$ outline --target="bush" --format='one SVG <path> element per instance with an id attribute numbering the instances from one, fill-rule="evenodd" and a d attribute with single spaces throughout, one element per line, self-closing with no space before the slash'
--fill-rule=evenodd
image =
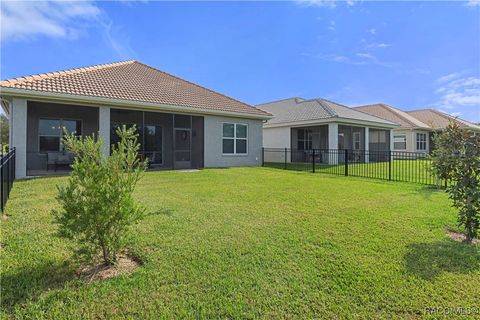
<path id="1" fill-rule="evenodd" d="M 135 203 L 132 194 L 146 167 L 146 163 L 142 163 L 139 158 L 139 146 L 135 128 L 126 129 L 125 126 L 116 130 L 120 140 L 116 146 L 112 146 L 112 151 L 109 157 L 102 156 L 102 141 L 93 137 L 82 138 L 67 134 L 64 140 L 65 148 L 75 154 L 75 158 L 67 184 L 59 187 L 57 199 L 61 204 L 62 210 L 53 210 L 55 221 L 59 226 L 59 236 L 74 240 L 78 245 L 77 255 L 91 262 L 101 253 L 105 265 L 111 265 L 116 262 L 118 254 L 122 247 L 128 227 L 144 217 L 144 208 Z"/>
<path id="2" fill-rule="evenodd" d="M 444 132 L 436 135 L 435 140 L 436 149 L 432 152 L 432 170 L 442 179 L 453 182 L 446 188 L 455 208 L 459 209 L 458 222 L 466 231 L 466 241 L 469 243 L 477 236 L 480 223 L 480 135 L 475 135 L 472 131 L 461 129 L 456 122 L 451 122 Z"/>

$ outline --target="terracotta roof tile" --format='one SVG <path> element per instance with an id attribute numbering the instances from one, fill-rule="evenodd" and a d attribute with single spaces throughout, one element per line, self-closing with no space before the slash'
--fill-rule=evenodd
<path id="1" fill-rule="evenodd" d="M 267 112 L 221 94 L 136 61 L 126 61 L 61 71 L 35 75 L 1 81 L 0 86 L 5 87 L 47 92 L 97 97 L 160 104 L 166 104 L 191 107 L 195 108 L 225 112 L 232 112 L 266 116 L 271 116 Z"/>

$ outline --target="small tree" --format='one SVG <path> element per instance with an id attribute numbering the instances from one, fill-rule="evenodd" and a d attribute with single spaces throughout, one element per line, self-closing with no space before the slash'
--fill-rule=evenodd
<path id="1" fill-rule="evenodd" d="M 473 238 L 477 237 L 480 221 L 480 135 L 464 129 L 460 128 L 457 122 L 451 122 L 444 132 L 436 135 L 434 140 L 436 148 L 432 154 L 432 169 L 439 178 L 453 182 L 446 188 L 450 198 L 453 202 L 453 206 L 459 210 L 458 220 L 459 226 L 465 227 L 466 233 L 466 242 L 471 243 Z"/>
<path id="2" fill-rule="evenodd" d="M 115 263 L 123 242 L 128 227 L 144 217 L 144 208 L 135 203 L 132 194 L 146 167 L 145 163 L 140 162 L 138 153 L 139 147 L 135 128 L 126 129 L 124 125 L 116 131 L 120 139 L 117 145 L 112 146 L 112 151 L 109 157 L 102 156 L 102 141 L 91 136 L 84 138 L 68 135 L 64 138 L 64 144 L 67 150 L 75 154 L 75 158 L 67 184 L 59 187 L 57 199 L 61 205 L 62 209 L 53 211 L 56 222 L 59 226 L 59 235 L 77 242 L 79 248 L 75 253 L 91 262 L 101 252 L 105 265 L 111 265 Z"/>
<path id="3" fill-rule="evenodd" d="M 0 114 L 0 147 L 1 145 L 0 153 L 2 153 L 8 150 L 9 138 L 9 121 L 7 117 L 3 114 Z"/>

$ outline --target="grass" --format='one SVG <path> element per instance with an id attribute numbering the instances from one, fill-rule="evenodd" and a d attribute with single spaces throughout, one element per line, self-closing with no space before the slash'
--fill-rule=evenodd
<path id="1" fill-rule="evenodd" d="M 391 163 L 387 162 L 353 163 L 348 163 L 348 174 L 352 176 L 372 178 L 387 180 L 410 182 L 431 185 L 437 185 L 437 179 L 429 170 L 431 162 L 428 160 L 393 160 Z M 345 164 L 330 165 L 326 163 L 317 163 L 314 170 L 318 173 L 329 173 L 339 175 L 345 175 Z M 306 171 L 312 171 L 313 167 L 312 163 L 292 162 L 287 164 L 287 170 Z M 285 169 L 285 164 L 281 162 L 266 162 L 265 166 L 274 168 Z M 389 176 L 390 169 L 391 171 Z"/>
<path id="2" fill-rule="evenodd" d="M 58 205 L 55 200 L 56 186 L 65 182 L 65 178 L 47 178 L 16 182 L 6 210 L 8 218 L 2 221 L 1 278 L 1 311 L 4 318 L 86 319 L 91 318 L 320 318 L 407 318 L 428 317 L 424 310 L 429 307 L 477 307 L 480 294 L 480 248 L 448 240 L 444 228 L 455 226 L 455 214 L 445 193 L 419 185 L 261 168 L 205 169 L 199 172 L 148 172 L 137 189 L 136 197 L 152 214 L 131 230 L 127 245 L 128 249 L 142 259 L 145 264 L 134 274 L 92 283 L 84 283 L 75 276 L 76 265 L 71 260 L 72 243 L 56 237 L 50 211 Z"/>

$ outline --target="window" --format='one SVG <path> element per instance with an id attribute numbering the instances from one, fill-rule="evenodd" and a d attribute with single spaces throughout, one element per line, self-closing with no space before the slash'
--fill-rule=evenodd
<path id="1" fill-rule="evenodd" d="M 298 129 L 297 132 L 297 149 L 300 150 L 312 150 L 312 130 L 308 129 Z"/>
<path id="2" fill-rule="evenodd" d="M 393 138 L 394 146 L 394 150 L 406 150 L 406 135 L 394 135 L 394 140 Z"/>
<path id="3" fill-rule="evenodd" d="M 361 141 L 360 141 L 361 136 L 360 132 L 353 132 L 353 140 L 354 150 L 360 150 Z"/>
<path id="4" fill-rule="evenodd" d="M 64 134 L 64 130 L 68 133 L 72 133 L 76 135 L 81 135 L 81 120 L 54 119 L 39 119 L 39 152 L 58 152 L 63 150 L 62 139 Z"/>
<path id="5" fill-rule="evenodd" d="M 223 126 L 222 142 L 223 144 L 223 154 L 247 154 L 247 143 L 248 129 L 246 124 L 230 123 L 224 123 Z"/>
<path id="6" fill-rule="evenodd" d="M 419 150 L 425 150 L 427 149 L 426 140 L 427 142 L 426 133 L 417 133 L 416 136 L 416 149 Z"/>
<path id="7" fill-rule="evenodd" d="M 387 139 L 387 132 L 382 130 L 372 130 L 374 129 L 370 130 L 369 142 L 372 143 L 386 143 Z"/>

